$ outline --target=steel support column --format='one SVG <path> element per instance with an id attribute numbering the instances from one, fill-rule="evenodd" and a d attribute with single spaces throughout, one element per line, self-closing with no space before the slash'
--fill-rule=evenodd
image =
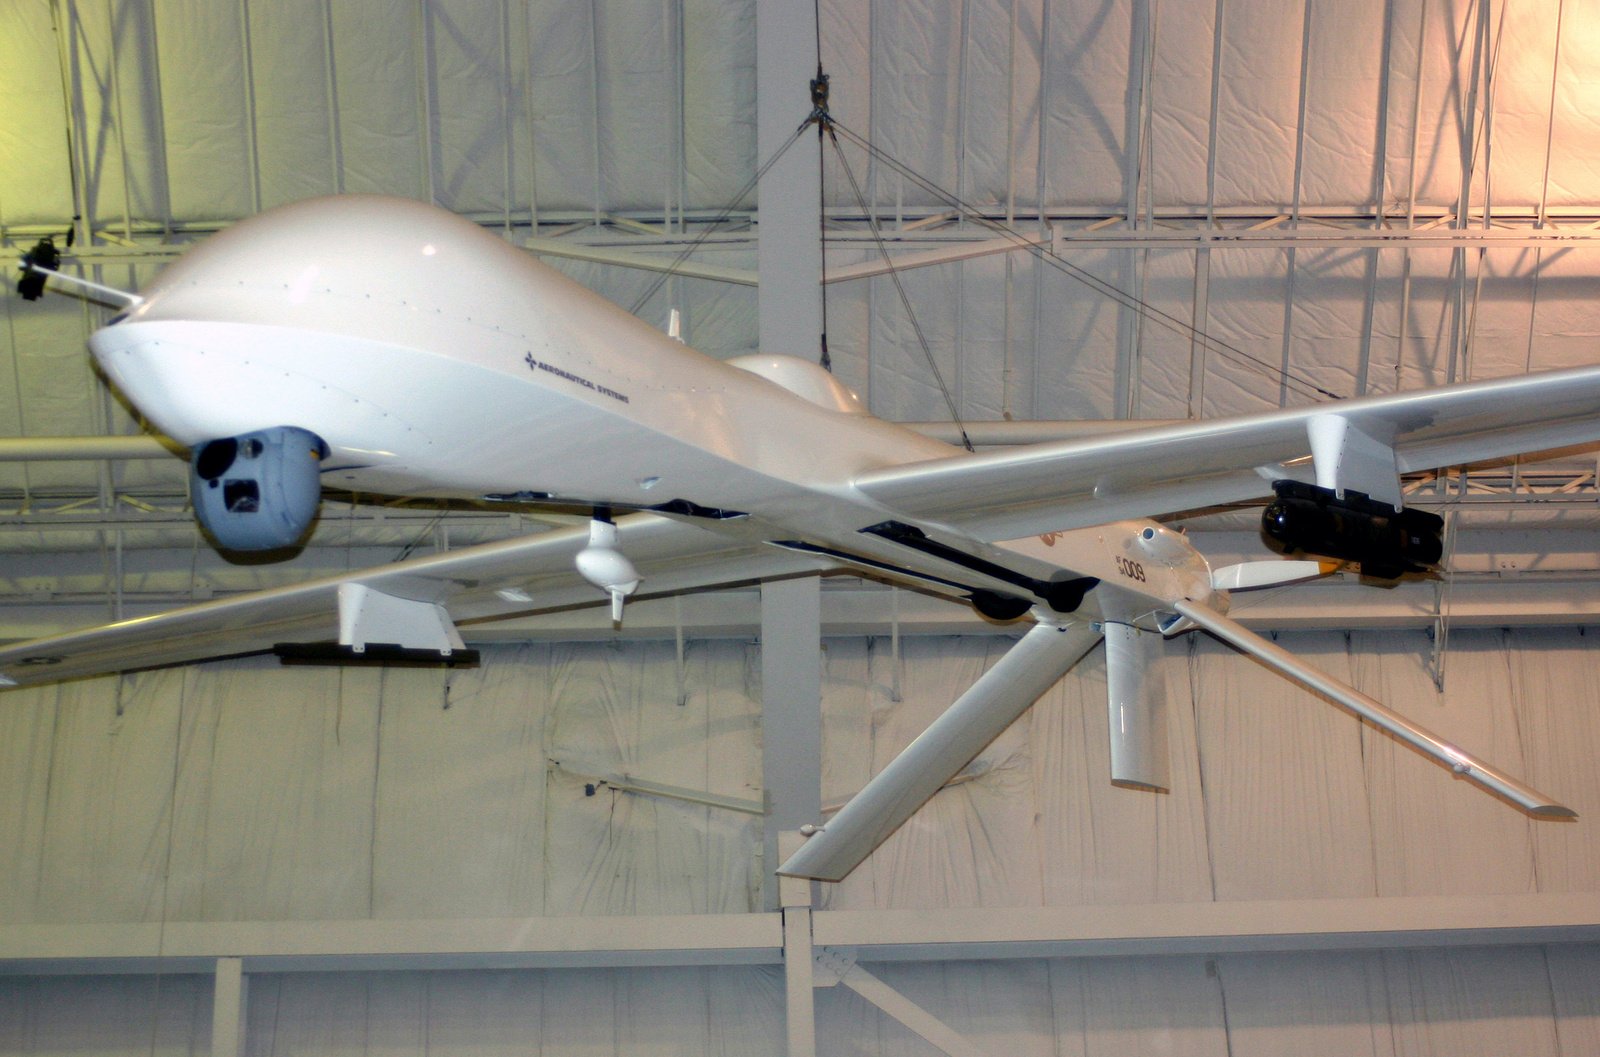
<path id="1" fill-rule="evenodd" d="M 815 989 L 817 985 L 816 954 L 812 940 L 814 891 L 816 883 L 803 878 L 785 877 L 779 879 L 779 900 L 782 916 L 785 987 L 786 1057 L 816 1057 Z M 799 832 L 786 830 L 781 834 L 780 851 L 785 859 L 799 848 L 804 839 Z"/>
<path id="2" fill-rule="evenodd" d="M 811 937 L 812 923 L 812 908 L 806 906 L 783 908 L 785 975 L 786 1057 L 815 1057 L 816 1050 L 814 950 Z"/>
<path id="3" fill-rule="evenodd" d="M 247 994 L 247 981 L 243 972 L 243 959 L 239 957 L 222 957 L 217 959 L 214 974 L 213 1016 L 211 1050 L 212 1057 L 242 1057 L 245 1051 L 245 1021 Z"/>
<path id="4" fill-rule="evenodd" d="M 758 0 L 756 10 L 757 108 L 757 156 L 761 165 L 783 152 L 761 179 L 757 256 L 759 283 L 759 341 L 762 352 L 789 354 L 813 360 L 819 357 L 822 312 L 819 144 L 809 131 L 799 142 L 791 142 L 809 107 L 808 86 L 816 71 L 817 13 L 812 5 L 783 0 Z M 769 812 L 766 829 L 764 907 L 777 908 L 778 896 L 774 872 L 778 859 L 777 833 L 819 821 L 821 808 L 820 657 L 820 598 L 818 581 L 807 579 L 763 585 L 761 596 L 763 699 L 763 772 Z"/>
<path id="5" fill-rule="evenodd" d="M 821 820 L 821 662 L 820 653 L 821 609 L 820 580 L 810 577 L 763 584 L 761 590 L 763 772 L 768 812 L 765 832 L 764 907 L 773 910 L 779 905 L 775 871 L 779 858 L 778 835 Z"/>
<path id="6" fill-rule="evenodd" d="M 757 0 L 757 157 L 762 165 L 782 150 L 784 155 L 765 173 L 758 187 L 760 207 L 757 256 L 760 287 L 759 347 L 763 352 L 791 354 L 816 361 L 820 350 L 821 310 L 821 235 L 819 145 L 811 135 L 784 151 L 809 109 L 808 86 L 816 71 L 816 23 L 814 6 L 783 0 Z"/>

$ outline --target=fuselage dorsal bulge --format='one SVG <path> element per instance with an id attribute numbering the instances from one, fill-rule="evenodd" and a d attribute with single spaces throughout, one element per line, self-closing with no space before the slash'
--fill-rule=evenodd
<path id="1" fill-rule="evenodd" d="M 847 480 L 864 469 L 953 455 L 952 447 L 866 416 L 854 394 L 816 366 L 772 355 L 741 358 L 742 370 L 697 353 L 471 222 L 414 201 L 375 196 L 340 196 L 279 207 L 226 229 L 185 254 L 144 290 L 145 301 L 90 342 L 111 380 L 163 430 L 186 445 L 286 424 L 309 430 L 328 443 L 324 480 L 338 487 L 382 493 L 447 496 L 530 493 L 648 507 L 678 499 L 736 511 L 767 507 L 784 492 Z"/>

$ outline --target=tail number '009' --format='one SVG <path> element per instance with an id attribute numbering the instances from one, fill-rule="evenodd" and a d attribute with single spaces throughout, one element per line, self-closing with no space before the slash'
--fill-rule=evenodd
<path id="1" fill-rule="evenodd" d="M 1117 555 L 1114 560 L 1117 570 L 1126 577 L 1139 582 L 1146 582 L 1147 578 L 1141 563 Z"/>

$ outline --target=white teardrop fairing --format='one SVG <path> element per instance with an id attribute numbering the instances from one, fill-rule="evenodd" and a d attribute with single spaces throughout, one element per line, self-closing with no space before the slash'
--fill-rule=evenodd
<path id="1" fill-rule="evenodd" d="M 866 409 L 858 395 L 819 365 L 793 356 L 756 354 L 727 359 L 728 364 L 765 378 L 789 392 L 825 409 L 852 414 L 866 414 Z"/>

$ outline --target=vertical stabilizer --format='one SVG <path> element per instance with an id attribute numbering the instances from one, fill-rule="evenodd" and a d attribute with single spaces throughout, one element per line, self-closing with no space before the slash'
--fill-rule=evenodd
<path id="1" fill-rule="evenodd" d="M 1159 632 L 1141 630 L 1131 623 L 1106 622 L 1105 629 L 1111 781 L 1116 784 L 1166 792 L 1170 788 L 1166 709 L 1166 690 L 1163 664 L 1163 637 Z"/>

